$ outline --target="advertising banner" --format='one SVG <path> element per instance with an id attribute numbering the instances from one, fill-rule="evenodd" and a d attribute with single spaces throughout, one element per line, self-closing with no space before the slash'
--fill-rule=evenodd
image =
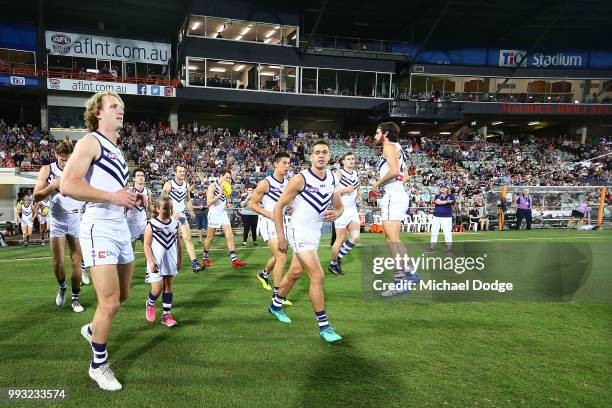
<path id="1" fill-rule="evenodd" d="M 80 79 L 47 78 L 47 88 L 54 90 L 85 92 L 95 93 L 101 91 L 112 91 L 120 94 L 157 96 L 166 97 L 175 97 L 175 88 L 168 86 L 124 83 L 116 82 L 112 82 L 96 81 Z"/>
<path id="2" fill-rule="evenodd" d="M 171 44 L 121 38 L 109 37 L 53 31 L 45 31 L 46 48 L 49 50 L 49 55 L 57 55 L 88 58 L 105 59 L 152 64 L 167 64 L 171 54 Z"/>

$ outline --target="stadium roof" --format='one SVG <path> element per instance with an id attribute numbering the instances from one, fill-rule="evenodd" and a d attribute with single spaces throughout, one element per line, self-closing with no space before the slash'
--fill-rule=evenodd
<path id="1" fill-rule="evenodd" d="M 612 12 L 612 1 L 604 0 L 398 0 L 374 1 L 332 0 L 298 0 L 289 7 L 302 11 L 302 40 L 314 30 L 315 34 L 413 42 L 418 45 L 424 41 L 433 27 L 429 43 L 439 43 L 480 46 L 496 46 L 529 47 L 545 32 L 540 45 L 585 48 L 595 46 L 610 47 L 609 40 L 612 36 L 612 26 L 608 23 Z M 42 2 L 46 27 L 100 31 L 131 36 L 175 40 L 179 25 L 188 12 L 193 0 L 108 0 L 103 3 L 79 0 L 43 0 Z M 14 21 L 29 20 L 37 24 L 38 0 L 0 0 L 1 10 L 13 10 Z M 269 10 L 282 10 L 288 6 L 285 0 L 261 0 L 252 2 L 257 7 Z M 100 29 L 99 23 L 104 23 L 104 28 Z"/>

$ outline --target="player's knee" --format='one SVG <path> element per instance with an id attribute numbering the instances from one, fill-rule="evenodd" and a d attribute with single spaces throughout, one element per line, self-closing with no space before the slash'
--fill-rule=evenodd
<path id="1" fill-rule="evenodd" d="M 64 269 L 64 264 L 63 259 L 54 259 L 53 262 L 53 266 L 55 271 L 59 271 Z"/>
<path id="2" fill-rule="evenodd" d="M 98 308 L 102 313 L 108 317 L 112 318 L 118 313 L 120 306 L 120 302 L 121 302 L 119 297 L 109 298 L 105 299 L 98 304 Z"/>
<path id="3" fill-rule="evenodd" d="M 276 252 L 274 256 L 276 262 L 280 262 L 285 263 L 287 259 L 287 255 L 286 254 L 281 252 Z"/>
<path id="4" fill-rule="evenodd" d="M 360 235 L 356 233 L 355 234 L 351 234 L 350 239 L 350 240 L 353 244 L 357 244 L 360 240 Z"/>
<path id="5" fill-rule="evenodd" d="M 323 284 L 324 280 L 324 274 L 322 270 L 318 270 L 310 274 L 310 279 L 311 285 L 315 285 L 319 286 Z"/>

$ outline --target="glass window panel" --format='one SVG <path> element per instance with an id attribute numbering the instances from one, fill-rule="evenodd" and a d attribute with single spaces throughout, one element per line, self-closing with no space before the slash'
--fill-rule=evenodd
<path id="1" fill-rule="evenodd" d="M 35 57 L 33 52 L 13 50 L 8 50 L 8 59 L 10 67 L 19 68 L 34 68 L 35 64 Z"/>
<path id="2" fill-rule="evenodd" d="M 262 42 L 266 44 L 271 44 L 275 45 L 280 44 L 280 33 L 281 35 L 280 25 L 268 24 L 256 24 L 257 37 L 257 41 Z"/>
<path id="3" fill-rule="evenodd" d="M 234 62 L 223 60 L 213 60 L 207 59 L 207 65 L 206 80 L 207 86 L 213 87 L 232 88 L 237 88 L 236 76 L 233 76 L 233 68 L 236 64 Z"/>
<path id="4" fill-rule="evenodd" d="M 297 46 L 297 36 L 298 30 L 297 32 L 297 27 L 291 26 L 282 26 L 282 45 L 293 46 Z"/>
<path id="5" fill-rule="evenodd" d="M 230 67 L 227 68 L 231 68 L 231 78 L 235 83 L 235 87 L 238 89 L 257 89 L 257 70 L 255 64 L 251 64 L 236 62 Z"/>
<path id="6" fill-rule="evenodd" d="M 357 93 L 357 71 L 345 71 L 341 70 L 337 71 L 338 85 L 338 94 L 346 96 L 355 96 Z"/>
<path id="7" fill-rule="evenodd" d="M 376 74 L 372 72 L 357 72 L 357 96 L 371 97 L 375 97 L 375 90 Z"/>
<path id="8" fill-rule="evenodd" d="M 280 75 L 281 67 L 277 65 L 273 65 L 259 64 L 260 90 L 275 91 L 280 91 Z"/>
<path id="9" fill-rule="evenodd" d="M 319 69 L 318 84 L 318 90 L 320 94 L 335 95 L 337 94 L 336 71 L 329 69 Z"/>
<path id="10" fill-rule="evenodd" d="M 191 16 L 188 23 L 188 34 L 196 36 L 205 36 L 206 33 L 205 28 L 205 18 L 200 16 Z"/>
<path id="11" fill-rule="evenodd" d="M 206 20 L 206 36 L 212 38 L 225 38 L 225 30 L 227 27 L 229 20 L 220 18 L 215 18 L 207 17 Z"/>
<path id="12" fill-rule="evenodd" d="M 49 70 L 56 70 L 60 71 L 71 70 L 73 66 L 72 57 L 65 56 L 61 56 L 49 55 L 48 58 L 48 66 Z"/>
<path id="13" fill-rule="evenodd" d="M 256 33 L 255 24 L 250 22 L 238 21 L 234 21 L 232 25 L 231 35 L 229 34 L 224 38 L 230 38 L 239 41 L 256 41 Z"/>
<path id="14" fill-rule="evenodd" d="M 377 76 L 376 97 L 383 98 L 388 98 L 389 96 L 390 78 L 390 74 L 382 73 L 378 73 Z"/>
<path id="15" fill-rule="evenodd" d="M 302 84 L 301 88 L 301 92 L 307 94 L 317 94 L 316 82 L 317 84 L 317 70 L 309 68 L 302 68 L 301 82 Z"/>
<path id="16" fill-rule="evenodd" d="M 197 60 L 189 59 L 187 67 L 189 83 L 190 86 L 206 86 L 206 81 L 205 62 L 202 60 Z"/>
<path id="17" fill-rule="evenodd" d="M 280 88 L 282 93 L 283 92 L 295 93 L 296 89 L 296 73 L 297 71 L 296 67 L 281 67 Z"/>

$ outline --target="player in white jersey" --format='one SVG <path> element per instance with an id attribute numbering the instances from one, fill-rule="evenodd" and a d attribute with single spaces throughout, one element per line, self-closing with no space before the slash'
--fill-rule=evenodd
<path id="1" fill-rule="evenodd" d="M 278 251 L 278 239 L 273 218 L 273 213 L 274 207 L 282 194 L 288 182 L 287 175 L 290 164 L 290 157 L 288 153 L 284 152 L 278 152 L 274 157 L 274 172 L 263 180 L 259 182 L 250 201 L 250 205 L 251 209 L 259 214 L 258 225 L 259 233 L 267 244 L 272 254 L 262 272 L 258 273 L 257 278 L 265 289 L 270 290 L 272 289 L 269 283 L 269 273 L 272 272 L 273 280 L 273 294 L 276 294 L 283 276 L 283 272 L 287 258 L 286 254 Z M 291 301 L 285 300 L 284 305 L 290 305 Z"/>
<path id="2" fill-rule="evenodd" d="M 317 140 L 312 144 L 311 159 L 311 167 L 299 173 L 289 182 L 274 208 L 273 213 L 280 252 L 286 253 L 289 245 L 293 248 L 294 255 L 288 271 L 283 278 L 278 291 L 267 310 L 281 322 L 290 323 L 291 321 L 282 308 L 284 300 L 305 269 L 310 277 L 309 294 L 319 328 L 320 337 L 327 342 L 335 342 L 342 339 L 329 324 L 325 308 L 323 284 L 324 274 L 317 252 L 323 222 L 332 222 L 342 215 L 343 208 L 340 195 L 336 190 L 336 181 L 332 171 L 327 169 L 330 153 L 328 142 L 324 140 Z M 284 209 L 293 200 L 293 211 L 291 221 L 287 226 L 284 222 Z"/>
<path id="3" fill-rule="evenodd" d="M 27 194 L 17 206 L 17 223 L 21 227 L 23 239 L 22 243 L 25 247 L 29 245 L 29 240 L 32 234 L 34 215 L 35 217 L 35 209 L 31 199 Z"/>
<path id="4" fill-rule="evenodd" d="M 124 103 L 117 93 L 106 91 L 96 93 L 86 102 L 85 123 L 90 132 L 77 143 L 74 152 L 66 164 L 60 184 L 61 194 L 86 202 L 79 233 L 80 243 L 86 266 L 90 266 L 98 303 L 92 322 L 80 328 L 82 336 L 91 343 L 93 358 L 89 368 L 89 375 L 104 390 L 116 391 L 122 388 L 108 365 L 106 345 L 113 321 L 123 301 L 128 298 L 133 270 L 134 257 L 130 239 L 130 234 L 125 215 L 125 209 L 144 204 L 141 197 L 127 185 L 129 173 L 127 164 L 117 143 L 119 132 L 123 127 Z"/>
<path id="5" fill-rule="evenodd" d="M 404 182 L 407 177 L 407 166 L 405 154 L 397 141 L 399 137 L 400 130 L 398 125 L 392 122 L 386 122 L 378 125 L 375 136 L 375 141 L 378 146 L 382 146 L 382 155 L 378 166 L 379 178 L 374 184 L 373 189 L 381 189 L 385 192 L 380 202 L 383 227 L 386 241 L 393 259 L 399 256 L 403 259 L 407 252 L 405 245 L 400 240 L 401 221 L 404 220 L 409 204 L 409 197 L 404 188 Z M 382 293 L 383 296 L 391 296 L 407 292 L 408 285 L 403 283 L 409 281 L 420 282 L 419 276 L 415 273 L 412 265 L 397 265 L 394 276 L 394 282 L 398 290 L 388 290 Z"/>
<path id="6" fill-rule="evenodd" d="M 176 322 L 170 313 L 173 300 L 172 284 L 174 278 L 180 269 L 182 262 L 182 252 L 179 236 L 179 221 L 172 217 L 172 200 L 168 197 L 163 196 L 156 200 L 154 217 L 149 222 L 145 230 L 144 239 L 144 250 L 147 261 L 147 269 L 145 282 L 152 285 L 146 302 L 145 317 L 150 322 L 154 322 L 156 316 L 155 303 L 158 297 L 162 294 L 163 312 L 161 323 L 168 327 L 177 326 Z"/>
<path id="7" fill-rule="evenodd" d="M 84 203 L 60 193 L 59 187 L 64 168 L 73 151 L 74 147 L 71 140 L 67 138 L 58 144 L 55 149 L 56 161 L 40 169 L 36 185 L 34 189 L 34 199 L 38 202 L 50 199 L 49 215 L 50 239 L 50 245 L 52 256 L 55 276 L 59 285 L 56 297 L 56 305 L 61 308 L 65 303 L 67 286 L 64 265 L 65 249 L 66 243 L 68 244 L 72 269 L 71 280 L 72 301 L 71 305 L 74 312 L 82 312 L 83 308 L 79 302 L 80 286 L 81 282 L 88 283 L 89 279 L 82 264 L 81 248 L 79 243 L 78 232 L 81 219 L 81 214 Z"/>
<path id="8" fill-rule="evenodd" d="M 44 246 L 46 242 L 46 234 L 48 229 L 50 214 L 51 201 L 48 197 L 38 203 L 37 210 L 37 214 L 39 222 L 40 228 L 40 233 L 41 245 Z"/>
<path id="9" fill-rule="evenodd" d="M 144 243 L 144 232 L 147 225 L 148 214 L 148 210 L 150 203 L 151 195 L 149 189 L 145 187 L 145 180 L 144 171 L 140 169 L 135 169 L 133 172 L 134 184 L 132 190 L 143 197 L 141 198 L 143 205 L 137 205 L 126 211 L 127 224 L 130 231 L 132 247 L 134 250 L 137 239 Z"/>
<path id="10" fill-rule="evenodd" d="M 217 228 L 221 228 L 224 234 L 231 261 L 232 268 L 246 266 L 247 264 L 238 259 L 235 249 L 234 237 L 227 211 L 227 198 L 223 191 L 222 184 L 230 181 L 231 173 L 226 169 L 222 169 L 219 174 L 219 179 L 209 185 L 207 193 L 208 221 L 207 235 L 204 243 L 204 247 L 202 264 L 206 267 L 213 266 L 213 264 L 209 259 L 209 251 L 213 241 Z"/>
<path id="11" fill-rule="evenodd" d="M 332 248 L 331 258 L 328 271 L 337 275 L 343 275 L 341 264 L 342 260 L 360 240 L 360 222 L 357 204 L 362 204 L 362 198 L 358 190 L 360 182 L 358 173 L 355 169 L 355 155 L 351 152 L 346 152 L 341 160 L 341 169 L 334 175 L 338 181 L 337 191 L 341 194 L 341 198 L 344 209 L 342 216 L 335 221 L 336 238 Z M 345 239 L 348 230 L 349 237 L 345 242 Z"/>
<path id="12" fill-rule="evenodd" d="M 188 210 L 192 216 L 194 216 L 188 183 L 186 181 L 186 171 L 185 166 L 177 165 L 175 169 L 175 178 L 165 183 L 162 189 L 162 194 L 171 198 L 173 205 L 173 217 L 179 221 L 182 238 L 191 261 L 192 270 L 195 274 L 205 268 L 199 264 L 197 260 L 194 246 L 192 242 L 191 231 L 186 213 Z"/>

